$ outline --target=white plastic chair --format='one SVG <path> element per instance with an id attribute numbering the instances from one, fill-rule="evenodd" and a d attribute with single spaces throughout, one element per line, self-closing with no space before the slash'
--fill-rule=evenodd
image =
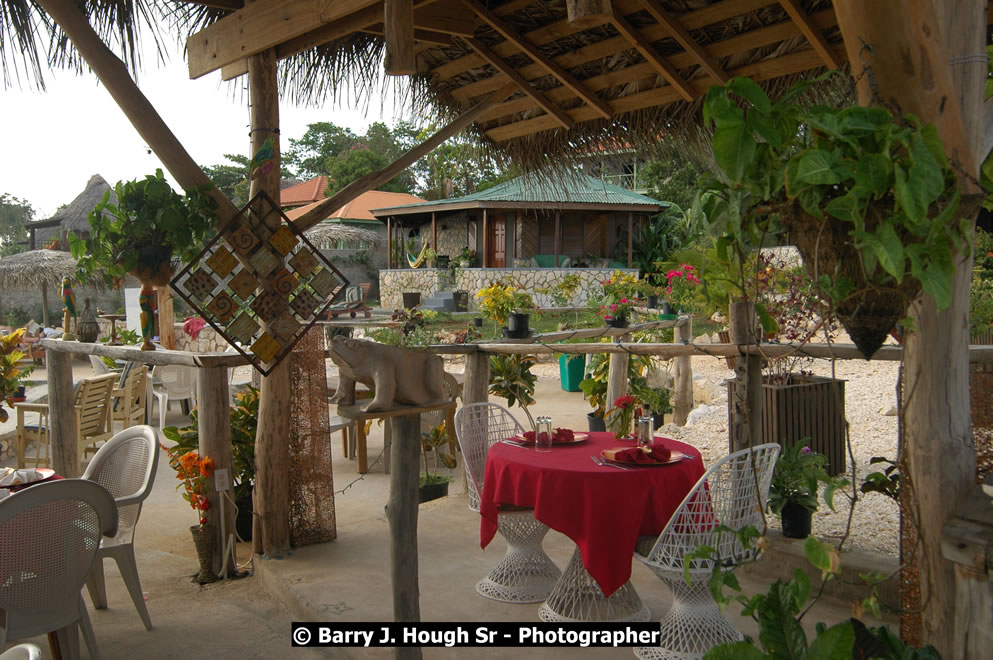
<path id="1" fill-rule="evenodd" d="M 39 647 L 33 644 L 27 643 L 17 645 L 0 654 L 0 660 L 39 660 L 41 657 L 41 651 Z"/>
<path id="2" fill-rule="evenodd" d="M 117 527 L 117 509 L 110 494 L 100 484 L 78 479 L 67 479 L 34 485 L 0 501 L 0 608 L 6 612 L 6 627 L 0 627 L 0 649 L 11 639 L 22 639 L 56 631 L 64 659 L 80 658 L 77 626 L 81 628 L 91 657 L 98 658 L 98 649 L 81 591 L 96 557 L 101 537 L 114 534 Z"/>
<path id="3" fill-rule="evenodd" d="M 196 374 L 194 368 L 177 365 L 157 365 L 153 371 L 153 392 L 159 404 L 159 429 L 164 428 L 167 408 L 170 401 L 189 401 L 191 406 L 196 406 Z"/>
<path id="4" fill-rule="evenodd" d="M 106 609 L 107 601 L 103 567 L 103 558 L 108 557 L 116 561 L 130 595 L 146 629 L 151 631 L 152 625 L 143 596 L 134 553 L 134 532 L 140 513 L 142 503 L 151 491 L 157 468 L 159 450 L 156 432 L 149 425 L 138 425 L 122 430 L 103 445 L 91 460 L 81 479 L 97 482 L 111 493 L 117 506 L 119 521 L 116 536 L 102 539 L 96 561 L 86 583 L 95 609 Z"/>
<path id="5" fill-rule="evenodd" d="M 534 603 L 543 601 L 551 591 L 562 572 L 545 553 L 541 544 L 549 527 L 534 518 L 533 509 L 500 509 L 498 513 L 498 532 L 506 539 L 508 546 L 505 556 L 489 574 L 477 583 L 476 590 L 483 596 L 497 601 L 515 603 Z M 507 409 L 497 404 L 483 402 L 466 405 L 457 411 L 455 417 L 456 432 L 468 476 L 469 506 L 472 511 L 479 512 L 487 452 L 493 444 L 524 431 L 521 425 Z"/>
<path id="6" fill-rule="evenodd" d="M 702 545 L 715 546 L 722 567 L 735 566 L 758 556 L 759 549 L 743 547 L 733 533 L 714 534 L 712 530 L 722 524 L 735 531 L 751 525 L 764 532 L 763 516 L 773 471 L 781 447 L 774 442 L 738 451 L 726 456 L 710 467 L 684 499 L 646 555 L 640 552 L 649 546 L 640 544 L 634 555 L 651 568 L 673 593 L 673 606 L 661 620 L 662 641 L 660 646 L 637 648 L 634 654 L 641 658 L 702 658 L 708 649 L 720 644 L 736 642 L 744 638 L 721 613 L 708 588 L 715 560 L 711 558 L 693 559 L 690 565 L 690 584 L 685 581 L 683 556 Z"/>

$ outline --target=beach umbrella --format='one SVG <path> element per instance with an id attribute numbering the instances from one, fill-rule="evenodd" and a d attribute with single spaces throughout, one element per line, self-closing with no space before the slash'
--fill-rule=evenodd
<path id="1" fill-rule="evenodd" d="M 374 246 L 381 242 L 382 238 L 377 232 L 335 222 L 324 222 L 305 232 L 307 239 L 317 247 L 326 248 L 333 248 L 333 242 L 338 240 L 351 241 L 362 241 Z"/>
<path id="2" fill-rule="evenodd" d="M 76 260 L 67 252 L 44 249 L 36 249 L 0 258 L 0 288 L 25 288 L 40 285 L 42 293 L 43 323 L 48 328 L 47 286 L 60 287 L 64 277 L 74 278 L 77 267 Z"/>

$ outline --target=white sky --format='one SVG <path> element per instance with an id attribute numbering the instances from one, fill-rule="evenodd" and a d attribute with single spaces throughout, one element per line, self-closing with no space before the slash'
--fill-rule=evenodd
<path id="1" fill-rule="evenodd" d="M 5 127 L 3 155 L 0 159 L 0 192 L 28 201 L 36 211 L 35 219 L 49 218 L 60 205 L 67 204 L 83 190 L 91 175 L 99 173 L 112 185 L 121 180 L 140 178 L 162 166 L 155 154 L 150 155 L 142 139 L 92 72 L 78 76 L 66 71 L 46 72 L 47 92 L 25 88 L 0 89 L 0 121 Z M 185 61 L 177 47 L 163 66 L 152 56 L 147 57 L 138 78 L 139 87 L 198 164 L 210 166 L 224 162 L 223 153 L 249 154 L 247 93 L 239 91 L 248 84 L 244 76 L 234 85 L 221 81 L 219 71 L 196 80 L 189 80 Z M 380 120 L 392 126 L 395 120 L 391 106 L 384 115 L 377 96 L 368 113 L 336 105 L 323 108 L 293 108 L 286 102 L 280 103 L 280 123 L 283 149 L 289 146 L 288 138 L 300 138 L 310 123 L 329 121 L 363 135 L 369 124 Z"/>

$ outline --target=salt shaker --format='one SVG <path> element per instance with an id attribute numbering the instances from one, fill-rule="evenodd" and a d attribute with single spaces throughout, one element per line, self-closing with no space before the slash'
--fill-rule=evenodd
<path id="1" fill-rule="evenodd" d="M 547 452 L 552 450 L 552 421 L 550 416 L 539 416 L 536 421 L 536 438 L 535 447 L 537 452 Z"/>
<path id="2" fill-rule="evenodd" d="M 637 421 L 637 445 L 640 447 L 650 447 L 653 443 L 653 437 L 652 418 L 650 413 L 646 410 L 643 414 Z"/>

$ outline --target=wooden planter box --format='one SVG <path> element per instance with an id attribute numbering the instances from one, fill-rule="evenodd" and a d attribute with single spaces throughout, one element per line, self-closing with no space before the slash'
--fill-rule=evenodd
<path id="1" fill-rule="evenodd" d="M 834 475 L 842 473 L 846 470 L 846 455 L 844 421 L 844 381 L 812 376 L 805 377 L 795 376 L 790 384 L 770 384 L 763 381 L 763 398 L 761 443 L 777 442 L 783 446 L 801 441 L 814 451 L 824 454 L 828 460 L 827 473 Z M 727 383 L 728 391 L 730 448 L 735 444 L 735 428 L 732 422 L 732 415 L 736 381 L 730 379 Z"/>

